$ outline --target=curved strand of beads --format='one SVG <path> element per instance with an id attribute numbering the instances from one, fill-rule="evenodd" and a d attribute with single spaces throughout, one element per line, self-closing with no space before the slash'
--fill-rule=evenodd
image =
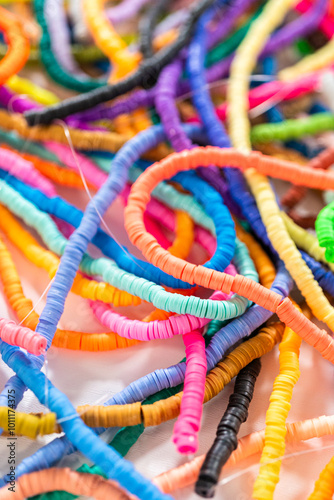
<path id="1" fill-rule="evenodd" d="M 151 279 L 166 286 L 177 288 L 190 288 L 189 285 L 173 278 L 142 260 L 130 256 L 126 247 L 120 247 L 114 239 L 108 234 L 99 228 L 96 235 L 93 239 L 93 242 L 105 255 L 113 260 L 121 267 L 125 270 L 142 278 Z M 17 179 L 7 174 L 5 177 L 7 183 L 14 187 L 16 191 L 24 196 L 24 198 L 33 204 L 40 210 L 51 214 L 77 228 L 84 214 L 73 205 L 69 203 L 62 198 L 56 197 L 49 199 L 40 192 L 29 188 L 29 186 L 23 184 Z M 202 210 L 199 212 L 197 204 L 195 216 L 211 221 Z M 34 226 L 40 232 L 48 223 L 45 217 L 44 224 L 38 228 Z M 183 208 L 188 210 L 188 205 L 194 206 L 189 198 L 187 203 Z M 169 190 L 170 201 L 172 200 L 174 191 Z M 17 203 L 14 202 L 12 210 L 17 210 Z M 49 246 L 54 243 L 47 239 L 46 242 Z M 17 215 L 24 217 L 25 210 Z M 58 249 L 51 247 L 57 254 Z M 34 223 L 34 218 L 32 222 L 26 221 L 30 224 Z M 193 209 L 191 215 L 195 214 Z"/>
<path id="2" fill-rule="evenodd" d="M 46 339 L 39 334 L 30 330 L 30 329 L 16 324 L 15 322 L 4 318 L 0 318 L 0 339 L 10 345 L 15 346 L 21 347 L 29 352 L 34 355 L 39 356 L 45 352 L 46 346 Z"/>
<path id="3" fill-rule="evenodd" d="M 102 500 L 108 497 L 113 498 L 113 500 L 130 500 L 130 496 L 114 482 L 108 481 L 98 476 L 80 473 L 74 471 L 68 468 L 50 468 L 52 469 L 44 470 L 23 476 L 16 482 L 16 490 L 13 492 L 4 487 L 0 491 L 0 496 L 1 500 L 8 500 L 11 498 L 15 500 L 23 500 L 29 497 L 49 492 L 61 490 L 65 490 L 74 495 L 80 495 L 92 497 L 98 500 Z"/>
<path id="4" fill-rule="evenodd" d="M 86 90 L 93 88 L 98 86 L 100 78 L 95 80 L 91 78 L 83 71 L 81 69 L 74 58 L 70 49 L 70 30 L 68 29 L 66 16 L 64 6 L 62 0 L 58 1 L 44 0 L 44 4 L 43 11 L 51 47 L 54 57 L 62 68 L 80 81 L 87 82 Z M 45 45 L 43 44 L 43 48 L 45 51 Z M 84 90 L 83 85 L 81 90 Z"/>
<path id="5" fill-rule="evenodd" d="M 202 327 L 209 322 L 208 320 L 189 315 L 181 316 L 174 316 L 166 320 L 158 321 L 154 321 L 148 324 L 135 320 L 130 320 L 118 314 L 102 304 L 92 302 L 91 306 L 98 319 L 106 326 L 119 334 L 127 338 L 134 338 L 138 340 L 146 341 L 158 338 L 169 338 L 177 334 L 185 334 Z M 234 259 L 237 266 L 244 275 L 256 280 L 257 276 L 254 273 L 254 269 L 246 249 L 242 243 L 238 242 Z M 245 311 L 246 303 L 237 296 L 234 297 L 220 292 L 216 292 L 211 296 L 210 300 L 228 301 L 226 308 L 226 318 L 229 310 L 231 310 L 231 314 L 237 316 L 241 315 Z"/>
<path id="6" fill-rule="evenodd" d="M 123 337 L 129 339 L 136 339 L 142 341 L 146 341 L 153 340 L 158 338 L 163 339 L 167 339 L 177 335 L 184 335 L 189 334 L 193 330 L 202 327 L 209 322 L 209 319 L 199 318 L 190 315 L 172 316 L 166 320 L 157 320 L 149 323 L 138 320 L 131 320 L 113 311 L 105 305 L 101 303 L 91 302 L 91 306 L 94 313 L 100 322 Z M 245 308 L 244 304 L 237 297 L 235 301 L 233 298 L 229 301 L 229 305 L 233 303 L 236 309 L 234 314 L 238 316 L 244 312 Z M 211 298 L 211 300 L 223 301 L 228 300 L 229 296 L 220 292 L 216 292 Z"/>
<path id="7" fill-rule="evenodd" d="M 333 498 L 334 490 L 334 456 L 325 467 L 320 474 L 319 477 L 315 483 L 314 489 L 312 493 L 308 496 L 308 500 L 330 500 Z"/>
<path id="8" fill-rule="evenodd" d="M 148 325 L 138 321 L 130 321 L 100 304 L 91 303 L 93 310 L 103 324 L 107 324 L 113 329 L 120 332 L 120 334 L 132 338 L 134 337 L 143 340 L 148 340 L 152 338 L 166 338 L 176 334 L 185 334 L 193 329 L 201 327 L 207 323 L 207 320 L 198 320 L 197 318 L 189 316 L 181 317 L 173 317 L 167 320 L 157 321 L 152 322 Z M 248 259 L 247 254 L 239 243 L 236 248 L 238 249 L 235 259 L 245 275 L 249 274 L 249 270 L 243 263 Z M 224 294 L 214 293 L 211 298 L 215 300 L 225 300 L 229 298 Z M 177 252 L 172 253 L 171 248 L 167 249 L 174 255 L 177 255 Z M 235 274 L 234 268 L 230 270 Z M 163 216 L 164 222 L 166 222 L 166 218 Z M 180 243 L 183 241 L 180 237 Z M 116 328 L 118 324 L 120 329 Z M 184 233 L 181 228 L 181 233 Z M 157 214 L 155 209 L 155 216 Z"/>
<path id="9" fill-rule="evenodd" d="M 20 322 L 26 327 L 32 330 L 36 328 L 39 316 L 34 309 L 32 301 L 26 298 L 23 291 L 20 279 L 13 261 L 3 241 L 0 238 L 0 274 L 4 289 L 4 292 L 11 306 L 17 315 Z M 57 329 L 53 342 L 54 346 L 70 349 L 92 351 L 102 351 L 128 347 L 137 344 L 137 340 L 123 339 L 113 332 L 101 333 L 87 333 Z"/>
<path id="10" fill-rule="evenodd" d="M 205 265 L 216 268 L 224 268 L 232 256 L 234 236 L 234 225 L 228 211 L 223 204 L 221 200 L 213 190 L 206 187 L 205 196 L 201 196 L 206 186 L 199 179 L 192 176 L 189 178 L 184 176 L 180 177 L 183 187 L 190 189 L 203 204 L 208 214 L 213 217 L 216 227 L 217 239 L 217 244 L 215 256 Z M 91 161 L 80 155 L 77 156 L 80 161 L 81 167 L 88 179 L 93 182 L 97 187 L 101 187 L 106 179 L 106 175 L 99 171 L 96 174 L 96 168 Z M 50 148 L 53 152 L 57 153 L 61 160 L 71 167 L 77 168 L 77 164 L 74 160 L 70 149 L 60 145 L 49 144 Z M 220 204 L 219 217 L 217 215 L 217 210 L 214 201 L 216 205 Z"/>
<path id="11" fill-rule="evenodd" d="M 322 209 L 319 213 L 316 220 L 315 226 L 316 232 L 320 247 L 324 247 L 326 260 L 330 263 L 334 263 L 334 223 L 333 225 L 334 213 L 333 209 L 334 207 L 334 201 Z"/>
<path id="12" fill-rule="evenodd" d="M 20 100 L 23 99 L 22 94 L 30 97 L 37 103 L 45 105 L 53 104 L 59 101 L 58 97 L 52 92 L 48 90 L 25 78 L 20 77 L 17 75 L 13 75 L 7 82 L 8 88 L 20 95 Z"/>
<path id="13" fill-rule="evenodd" d="M 20 156 L 29 162 L 33 164 L 34 168 L 39 172 L 45 177 L 54 183 L 77 189 L 84 189 L 84 184 L 83 186 L 82 180 L 79 174 L 74 171 L 68 170 L 60 166 L 56 163 L 42 159 L 37 156 L 27 153 L 20 153 Z M 15 153 L 17 151 L 5 145 L 4 148 Z M 90 189 L 93 187 L 88 181 L 87 184 Z"/>
<path id="14" fill-rule="evenodd" d="M 328 14 L 330 13 L 327 11 L 331 8 L 329 7 L 326 12 L 319 25 L 319 28 L 326 34 L 328 38 L 331 38 L 334 31 L 334 22 L 332 16 Z M 312 7 L 312 3 L 308 0 L 301 0 L 303 1 L 297 3 L 295 7 L 295 9 L 299 12 L 303 13 L 308 11 Z"/>
<path id="15" fill-rule="evenodd" d="M 174 154 L 159 163 L 152 166 L 139 178 L 133 186 L 125 212 L 125 226 L 131 240 L 143 253 L 148 260 L 174 276 L 186 280 L 190 283 L 202 286 L 218 288 L 226 293 L 233 291 L 266 308 L 283 315 L 282 321 L 292 319 L 286 314 L 289 302 L 286 298 L 279 307 L 282 297 L 266 290 L 241 277 L 227 278 L 226 274 L 215 271 L 209 271 L 202 267 L 193 265 L 171 256 L 157 244 L 156 240 L 146 232 L 143 223 L 143 213 L 149 200 L 150 194 L 158 182 L 174 175 L 179 171 L 196 168 L 198 164 L 205 167 L 212 163 L 218 166 L 230 165 L 243 169 L 255 166 L 257 170 L 274 171 L 268 166 L 272 162 L 277 163 L 276 159 L 264 157 L 256 153 L 251 153 L 246 156 L 239 151 L 209 147 L 207 148 L 199 148 L 178 154 Z M 331 340 L 325 332 L 303 319 L 297 311 L 295 317 L 297 322 L 293 321 L 295 331 L 304 337 L 301 325 L 308 324 L 308 332 L 306 336 L 309 340 L 323 350 L 323 354 L 331 360 L 333 355 L 329 354 L 333 349 Z M 299 166 L 284 161 L 284 170 L 299 170 Z M 331 172 L 320 172 L 309 169 L 312 175 L 329 175 Z M 306 182 L 307 175 L 304 171 L 304 178 L 301 182 Z M 261 162 L 268 167 L 261 167 Z M 329 305 L 326 310 L 332 311 Z M 323 317 L 323 311 L 319 316 Z M 319 308 L 315 312 L 319 313 Z M 314 340 L 318 337 L 318 341 Z"/>
<path id="16" fill-rule="evenodd" d="M 309 257 L 313 258 L 317 261 L 327 265 L 332 272 L 334 271 L 334 264 L 328 261 L 326 251 L 323 247 L 319 245 L 317 237 L 300 227 L 294 222 L 290 219 L 288 215 L 282 212 L 282 217 L 289 233 L 289 234 L 298 247 L 308 253 Z"/>
<path id="17" fill-rule="evenodd" d="M 223 326 L 219 326 L 206 349 L 208 369 L 212 369 L 233 345 L 249 335 L 271 317 L 272 313 L 263 309 L 258 306 L 255 306 L 248 309 L 244 315 L 234 320 L 229 324 Z M 132 402 L 141 400 L 149 396 L 154 392 L 163 388 L 172 387 L 182 383 L 185 369 L 185 364 L 181 364 L 162 370 L 158 370 L 130 384 L 127 388 L 120 392 L 116 399 L 112 398 L 104 404 L 108 405 L 126 401 Z M 271 288 L 275 291 L 278 291 L 286 296 L 291 288 L 292 284 L 290 278 L 284 270 L 280 267 Z"/>
<path id="18" fill-rule="evenodd" d="M 91 276 L 101 275 L 107 283 L 98 283 L 93 280 L 88 280 L 78 275 L 74 282 L 74 290 L 85 297 L 93 300 L 100 299 L 106 302 L 114 301 L 115 305 L 129 305 L 129 299 L 137 305 L 139 300 L 131 293 L 135 293 L 139 297 L 149 301 L 158 308 L 169 309 L 180 314 L 188 314 L 221 319 L 231 318 L 240 315 L 248 305 L 242 298 L 237 297 L 227 302 L 219 302 L 215 300 L 203 299 L 196 297 L 185 297 L 179 294 L 166 292 L 162 287 L 132 276 L 120 269 L 111 261 L 103 258 L 93 259 L 85 254 L 81 263 L 81 269 L 87 274 Z M 41 248 L 33 237 L 21 228 L 7 210 L 0 206 L 2 217 L 0 224 L 2 228 L 11 239 L 25 254 L 30 259 L 34 259 L 37 265 L 44 267 L 53 277 L 59 261 L 54 254 Z M 43 217 L 43 227 L 38 222 L 43 214 L 36 212 L 31 218 L 31 205 L 25 204 L 26 210 L 21 212 L 17 197 L 12 197 L 10 207 L 14 212 L 18 212 L 23 219 L 37 229 L 46 242 L 51 243 L 52 250 L 62 255 L 66 241 L 57 230 L 50 219 Z M 243 271 L 253 279 L 257 276 L 249 258 Z M 49 235 L 54 233 L 58 238 L 48 239 L 45 232 L 46 227 Z M 7 192 L 3 188 L 0 192 L 0 198 Z M 152 297 L 152 288 L 156 291 L 156 295 Z M 125 292 L 117 293 L 124 288 Z M 147 325 L 143 325 L 144 330 Z"/>
<path id="19" fill-rule="evenodd" d="M 285 81 L 289 81 L 294 80 L 297 76 L 313 72 L 322 69 L 327 66 L 332 65 L 334 57 L 334 43 L 331 39 L 327 44 L 313 54 L 310 55 L 304 58 L 293 66 L 292 67 L 284 68 L 278 75 L 281 80 Z"/>
<path id="20" fill-rule="evenodd" d="M 180 314 L 194 314 L 203 317 L 209 316 L 221 319 L 241 314 L 246 306 L 245 301 L 240 298 L 236 298 L 230 303 L 219 302 L 195 297 L 184 297 L 183 295 L 167 292 L 160 286 L 144 281 L 140 278 L 133 277 L 130 283 L 130 275 L 117 267 L 115 263 L 103 258 L 93 259 L 85 255 L 81 263 L 81 269 L 87 274 L 92 276 L 101 275 L 109 285 L 99 283 L 97 288 L 95 282 L 78 277 L 73 284 L 85 297 L 95 299 L 99 297 L 107 302 L 115 299 L 115 305 L 119 304 L 118 300 L 121 299 L 125 305 L 129 305 L 129 294 L 135 293 L 141 298 L 150 301 L 158 308 L 166 308 Z M 11 210 L 18 213 L 26 222 L 34 227 L 57 254 L 62 254 L 66 240 L 56 229 L 52 221 L 39 212 L 32 212 L 32 206 L 26 202 L 22 211 L 16 194 L 9 199 Z M 5 216 L 0 222 L 3 228 L 29 258 L 33 257 L 29 251 L 29 245 L 25 244 L 18 234 L 25 234 L 31 244 L 31 248 L 37 248 L 40 254 L 41 248 L 34 239 L 20 228 L 13 220 L 8 212 L 4 212 L 4 207 L 0 209 Z M 59 262 L 51 252 L 43 251 L 48 260 L 37 260 L 38 264 L 46 267 L 53 274 Z M 248 259 L 248 266 L 245 271 L 252 279 L 256 279 L 256 274 Z M 5 186 L 0 192 L 0 199 L 8 191 L 9 186 Z M 120 290 L 124 290 L 129 293 L 117 293 L 114 287 L 115 286 Z M 46 228 L 48 236 L 55 234 L 51 240 L 45 235 Z M 131 300 L 138 304 L 138 299 L 132 296 Z M 157 293 L 152 297 L 153 288 Z M 112 292 L 111 296 L 107 293 L 108 289 Z M 42 218 L 43 226 L 39 223 Z M 50 268 L 50 258 L 52 264 Z"/>
<path id="21" fill-rule="evenodd" d="M 88 77 L 84 79 L 75 74 L 73 71 L 68 71 L 65 67 L 61 65 L 57 58 L 52 46 L 52 40 L 50 36 L 49 27 L 47 21 L 46 9 L 53 11 L 53 5 L 48 4 L 47 0 L 34 0 L 34 9 L 38 22 L 42 29 L 42 35 L 40 43 L 41 59 L 46 70 L 52 79 L 61 85 L 74 90 L 85 92 L 89 90 L 96 89 L 104 85 L 104 83 L 98 80 L 94 79 Z M 54 8 L 55 8 L 57 13 L 57 3 Z"/>
<path id="22" fill-rule="evenodd" d="M 59 264 L 59 258 L 52 252 L 43 249 L 33 237 L 25 230 L 20 225 L 6 208 L 0 205 L 0 209 L 1 217 L 0 226 L 10 240 L 22 251 L 25 256 L 39 267 L 44 268 L 49 274 L 50 278 L 53 277 Z M 138 299 L 125 292 L 121 291 L 109 284 L 88 279 L 78 274 L 73 283 L 73 292 L 78 294 L 85 298 L 96 300 L 100 299 L 108 303 L 115 301 L 115 304 L 121 305 L 138 304 Z"/>
<path id="23" fill-rule="evenodd" d="M 98 168 L 96 166 L 90 159 L 77 152 L 74 158 L 73 153 L 70 147 L 56 142 L 50 141 L 46 141 L 45 145 L 49 151 L 53 152 L 59 159 L 63 163 L 69 168 L 79 173 L 78 168 L 78 163 L 80 164 L 80 168 L 85 179 L 90 183 L 97 189 L 101 187 L 107 179 L 107 175 Z"/>
<path id="24" fill-rule="evenodd" d="M 4 34 L 9 47 L 8 51 L 1 61 L 0 68 L 0 84 L 2 85 L 13 75 L 14 75 L 22 69 L 28 59 L 30 46 L 29 41 L 24 32 L 22 24 L 19 21 L 16 16 L 9 12 L 6 8 L 0 7 L 0 29 Z"/>
<path id="25" fill-rule="evenodd" d="M 99 0 L 93 3 L 86 0 L 83 3 L 84 16 L 96 43 L 112 62 L 115 66 L 115 70 L 113 78 L 117 79 L 122 78 L 137 67 L 139 60 L 138 54 L 133 54 L 129 52 L 125 44 L 117 34 L 109 20 L 107 19 L 103 10 L 106 0 Z"/>
<path id="26" fill-rule="evenodd" d="M 258 499 L 272 499 L 279 479 L 281 461 L 271 462 L 271 461 L 284 455 L 285 449 L 286 421 L 291 405 L 292 391 L 300 376 L 299 363 L 299 352 L 302 339 L 289 328 L 285 328 L 282 340 L 279 347 L 280 353 L 279 359 L 280 367 L 280 372 L 275 379 L 272 393 L 270 397 L 270 404 L 266 414 L 266 422 L 264 446 L 260 460 L 261 466 L 253 488 L 253 498 Z"/>

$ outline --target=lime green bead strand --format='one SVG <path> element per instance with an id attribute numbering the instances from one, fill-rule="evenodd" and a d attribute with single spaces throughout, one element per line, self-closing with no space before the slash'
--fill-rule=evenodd
<path id="1" fill-rule="evenodd" d="M 316 232 L 320 247 L 326 247 L 325 257 L 328 262 L 334 262 L 334 201 L 320 211 L 317 218 L 315 225 Z"/>
<path id="2" fill-rule="evenodd" d="M 252 143 L 267 143 L 275 140 L 280 141 L 287 141 L 293 139 L 297 139 L 306 135 L 315 135 L 330 130 L 334 130 L 334 114 L 328 113 L 318 113 L 305 118 L 288 120 L 278 123 L 262 124 L 253 127 L 251 131 L 251 139 Z"/>

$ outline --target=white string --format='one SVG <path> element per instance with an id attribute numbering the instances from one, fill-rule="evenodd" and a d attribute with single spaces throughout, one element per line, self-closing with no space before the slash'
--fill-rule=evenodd
<path id="1" fill-rule="evenodd" d="M 248 79 L 248 81 L 260 82 L 264 81 L 265 83 L 273 81 L 273 77 L 269 75 L 262 74 L 258 74 L 256 75 L 251 75 Z M 218 80 L 214 82 L 208 83 L 203 87 L 206 89 L 211 90 L 216 88 L 229 82 L 229 78 L 223 78 L 225 79 Z M 186 93 L 176 98 L 175 101 L 177 103 L 181 102 L 190 98 L 194 95 L 193 91 Z"/>
<path id="2" fill-rule="evenodd" d="M 18 325 L 21 326 L 31 314 L 32 312 L 36 310 L 37 307 L 42 300 L 46 294 L 51 285 L 54 280 L 54 278 L 52 278 L 42 293 L 37 301 L 33 306 L 32 308 L 27 314 L 20 322 Z"/>
<path id="3" fill-rule="evenodd" d="M 86 192 L 89 198 L 92 203 L 97 214 L 101 222 L 104 226 L 108 232 L 111 237 L 114 238 L 118 245 L 122 248 L 124 247 L 118 242 L 113 234 L 109 228 L 103 217 L 98 210 L 95 203 L 94 197 L 92 196 L 88 186 L 82 169 L 79 161 L 74 147 L 72 141 L 69 130 L 67 124 L 63 121 L 58 119 L 54 121 L 63 127 L 71 152 L 76 164 Z"/>
<path id="4" fill-rule="evenodd" d="M 329 444 L 331 445 L 322 446 L 318 448 L 312 448 L 296 452 L 290 453 L 262 463 L 258 463 L 245 468 L 241 471 L 231 474 L 225 478 L 222 479 L 218 484 L 219 486 L 223 486 L 227 484 L 235 479 L 239 478 L 245 474 L 252 471 L 257 469 L 262 466 L 269 465 L 275 463 L 279 461 L 283 461 L 289 458 L 297 457 L 315 452 L 334 448 L 334 444 Z"/>
<path id="5" fill-rule="evenodd" d="M 270 97 L 258 105 L 249 110 L 249 114 L 250 118 L 255 118 L 263 114 L 283 101 L 285 97 L 289 94 L 290 90 L 285 87 L 283 87 Z"/>
<path id="6" fill-rule="evenodd" d="M 79 413 L 75 413 L 75 414 L 64 417 L 56 420 L 56 422 L 60 424 L 63 422 L 69 421 L 74 419 L 78 417 L 79 416 L 80 417 L 84 414 L 89 410 L 89 408 L 84 410 L 83 410 Z M 99 405 L 99 403 L 106 401 L 110 396 L 110 394 L 117 394 L 114 392 L 115 393 L 111 393 L 111 391 L 108 392 L 100 397 L 94 402 L 89 406 L 95 406 Z"/>
<path id="7" fill-rule="evenodd" d="M 118 240 L 114 234 L 111 230 L 103 217 L 98 210 L 95 203 L 94 198 L 91 193 L 87 184 L 85 176 L 77 156 L 71 137 L 69 129 L 67 125 L 64 121 L 57 119 L 56 121 L 64 130 L 65 135 L 69 145 L 73 158 L 76 164 L 86 192 L 89 198 L 92 203 L 97 214 L 101 222 L 106 229 L 108 234 L 114 239 L 116 243 L 120 248 L 131 260 L 134 264 L 144 271 L 143 267 L 133 258 L 131 254 Z"/>
<path id="8" fill-rule="evenodd" d="M 284 87 L 279 90 L 272 96 L 257 106 L 256 106 L 250 110 L 249 111 L 249 115 L 251 118 L 255 118 L 259 116 L 283 101 L 284 101 L 285 97 L 289 94 L 291 90 L 287 87 Z"/>
<path id="9" fill-rule="evenodd" d="M 283 87 L 270 97 L 264 101 L 260 104 L 249 110 L 249 115 L 251 118 L 255 118 L 261 115 L 281 102 L 284 101 L 285 97 L 289 94 L 291 90 L 287 87 Z M 272 77 L 268 75 L 263 75 L 260 74 L 256 75 L 252 75 L 249 77 L 249 81 L 262 81 L 269 82 L 274 81 Z M 226 78 L 219 80 L 206 85 L 203 87 L 210 90 L 219 87 L 220 85 L 227 84 L 229 80 Z M 190 98 L 194 95 L 194 92 L 189 92 L 179 97 L 175 100 L 177 103 L 181 102 Z"/>

